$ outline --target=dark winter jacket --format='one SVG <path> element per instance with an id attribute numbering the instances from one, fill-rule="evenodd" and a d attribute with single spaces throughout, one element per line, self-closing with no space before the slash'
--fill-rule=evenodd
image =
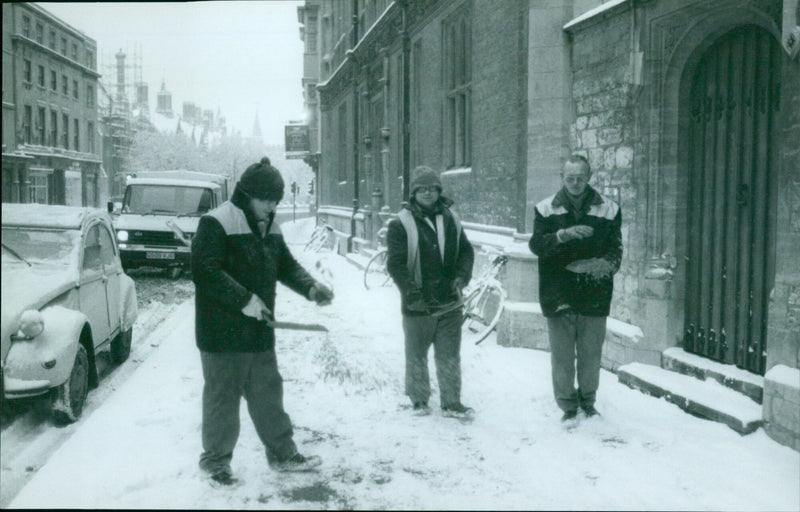
<path id="1" fill-rule="evenodd" d="M 456 255 L 457 235 L 457 227 L 449 207 L 453 202 L 441 196 L 432 211 L 443 215 L 445 234 L 445 250 L 443 260 L 440 253 L 437 234 L 433 227 L 425 221 L 425 212 L 413 201 L 406 207 L 412 214 L 417 228 L 419 243 L 419 257 L 422 282 L 421 286 L 415 282 L 413 274 L 408 267 L 408 245 L 406 231 L 400 220 L 396 218 L 389 223 L 387 234 L 387 245 L 388 251 L 387 270 L 401 292 L 402 315 L 417 316 L 423 313 L 408 310 L 407 305 L 422 299 L 428 307 L 433 308 L 452 303 L 458 300 L 458 295 L 453 286 L 456 277 L 460 277 L 464 285 L 471 279 L 474 256 L 474 251 L 463 229 L 458 242 L 458 251 Z M 429 218 L 435 227 L 434 217 Z"/>
<path id="2" fill-rule="evenodd" d="M 608 316 L 613 289 L 613 275 L 619 268 L 622 256 L 621 221 L 621 210 L 615 202 L 599 194 L 592 187 L 587 187 L 588 193 L 579 212 L 571 203 L 563 190 L 536 205 L 533 233 L 528 246 L 539 258 L 539 297 L 544 316 L 551 317 L 569 311 L 588 316 Z M 604 278 L 597 280 L 588 275 L 571 272 L 564 267 L 575 261 L 590 258 L 602 258 L 611 263 L 613 273 Z M 580 224 L 591 226 L 595 231 L 590 238 L 559 243 L 556 234 L 558 230 Z"/>
<path id="3" fill-rule="evenodd" d="M 315 280 L 298 264 L 289 251 L 278 225 L 273 223 L 274 215 L 269 218 L 266 237 L 261 235 L 255 218 L 247 207 L 249 200 L 236 188 L 231 201 L 226 202 L 211 212 L 201 217 L 197 231 L 192 243 L 192 272 L 196 290 L 195 305 L 196 342 L 200 350 L 211 352 L 256 352 L 274 349 L 274 330 L 266 324 L 242 313 L 252 294 L 256 294 L 274 314 L 277 280 L 306 298 Z"/>

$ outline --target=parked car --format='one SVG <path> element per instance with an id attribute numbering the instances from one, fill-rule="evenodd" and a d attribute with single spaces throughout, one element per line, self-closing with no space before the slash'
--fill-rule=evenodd
<path id="1" fill-rule="evenodd" d="M 2 363 L 2 399 L 15 399 L 45 395 L 52 400 L 54 419 L 60 423 L 71 423 L 81 415 L 89 388 L 98 384 L 97 355 L 108 350 L 113 361 L 121 364 L 130 354 L 133 324 L 138 316 L 135 283 L 123 271 L 110 217 L 105 210 L 91 208 L 3 203 L 2 208 L 2 289 L 0 354 Z"/>

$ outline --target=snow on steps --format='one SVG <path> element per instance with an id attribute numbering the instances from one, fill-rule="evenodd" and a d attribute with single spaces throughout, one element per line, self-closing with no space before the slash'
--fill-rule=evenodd
<path id="1" fill-rule="evenodd" d="M 672 347 L 665 350 L 662 354 L 661 367 L 703 380 L 711 378 L 725 386 L 746 395 L 759 404 L 763 403 L 764 377 L 746 371 L 729 364 L 724 364 L 687 352 L 679 347 Z"/>
<path id="2" fill-rule="evenodd" d="M 762 407 L 748 397 L 713 380 L 699 380 L 693 377 L 677 373 L 654 366 L 640 363 L 631 363 L 618 368 L 618 380 L 632 388 L 657 397 L 664 397 L 684 410 L 695 415 L 725 424 L 740 434 L 750 434 L 762 425 Z"/>

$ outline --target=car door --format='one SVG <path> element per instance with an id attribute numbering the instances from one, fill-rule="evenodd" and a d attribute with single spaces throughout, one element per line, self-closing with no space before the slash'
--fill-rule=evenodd
<path id="1" fill-rule="evenodd" d="M 102 223 L 98 225 L 101 256 L 105 281 L 105 286 L 109 328 L 109 334 L 115 333 L 120 325 L 120 275 L 122 271 L 121 265 L 111 233 L 106 225 Z"/>
<path id="2" fill-rule="evenodd" d="M 95 346 L 103 342 L 108 338 L 110 330 L 108 310 L 106 295 L 106 278 L 103 271 L 99 224 L 95 223 L 87 229 L 82 241 L 82 247 L 81 268 L 79 286 L 79 294 L 80 310 L 88 317 L 92 330 L 93 339 Z"/>

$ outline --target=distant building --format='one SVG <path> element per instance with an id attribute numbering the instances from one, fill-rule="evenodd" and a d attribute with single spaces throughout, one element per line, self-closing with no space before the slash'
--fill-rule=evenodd
<path id="1" fill-rule="evenodd" d="M 156 112 L 164 116 L 169 118 L 173 117 L 172 104 L 172 97 L 171 93 L 167 91 L 166 86 L 164 81 L 162 80 L 161 88 L 157 94 L 157 105 Z"/>
<path id="2" fill-rule="evenodd" d="M 101 162 L 102 141 L 99 134 L 97 96 L 100 75 L 97 71 L 97 48 L 96 41 L 37 5 L 30 3 L 3 3 L 2 176 L 2 202 L 12 202 L 98 206 L 104 204 L 106 199 L 105 175 Z"/>

